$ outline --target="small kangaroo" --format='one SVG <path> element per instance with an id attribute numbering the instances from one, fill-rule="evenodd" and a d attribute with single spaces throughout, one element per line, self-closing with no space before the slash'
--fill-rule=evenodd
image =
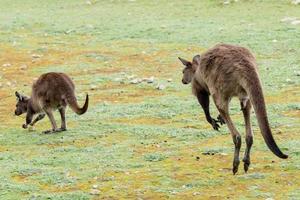
<path id="1" fill-rule="evenodd" d="M 74 112 L 80 115 L 86 113 L 88 107 L 89 98 L 87 94 L 84 106 L 81 109 L 78 105 L 75 95 L 74 91 L 75 87 L 71 79 L 64 73 L 60 73 L 50 72 L 40 76 L 37 81 L 33 84 L 32 89 L 32 93 L 30 98 L 22 95 L 17 92 L 15 92 L 17 99 L 15 114 L 18 116 L 26 112 L 26 124 L 23 124 L 22 128 L 26 129 L 29 125 L 33 126 L 37 121 L 41 120 L 47 115 L 51 121 L 52 129 L 44 131 L 45 134 L 50 133 L 63 131 L 67 130 L 66 126 L 65 113 L 66 106 L 69 105 Z M 61 128 L 58 129 L 52 112 L 55 108 L 59 110 L 61 117 Z M 32 121 L 34 115 L 39 115 Z"/>
<path id="2" fill-rule="evenodd" d="M 250 115 L 251 111 L 251 105 L 253 105 L 254 109 L 262 135 L 269 149 L 278 157 L 284 159 L 288 158 L 288 155 L 283 154 L 277 145 L 272 135 L 268 121 L 265 103 L 262 89 L 257 68 L 256 60 L 249 50 L 243 47 L 226 44 L 218 44 L 206 52 L 201 56 L 196 54 L 191 62 L 181 58 L 179 59 L 185 67 L 183 73 L 182 83 L 187 84 L 192 83 L 192 89 L 193 93 L 197 98 L 204 111 L 207 120 L 217 131 L 221 124 L 226 123 L 231 133 L 235 147 L 233 166 L 232 170 L 234 175 L 238 170 L 239 162 L 239 155 L 241 144 L 241 137 L 234 125 L 229 114 L 229 104 L 232 97 L 236 96 L 239 98 L 244 118 L 246 130 L 246 147 L 243 160 L 244 164 L 244 171 L 247 172 L 250 164 L 250 150 L 253 143 L 253 135 L 251 127 Z M 209 96 L 211 95 L 220 114 L 217 120 L 210 117 L 209 104 Z"/>

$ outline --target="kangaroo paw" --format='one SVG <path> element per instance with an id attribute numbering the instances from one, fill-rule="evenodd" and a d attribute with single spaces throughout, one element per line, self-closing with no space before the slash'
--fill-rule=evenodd
<path id="1" fill-rule="evenodd" d="M 223 118 L 222 118 L 220 114 L 217 118 L 218 122 L 222 125 L 226 123 L 225 122 Z"/>
<path id="2" fill-rule="evenodd" d="M 248 170 L 250 165 L 250 160 L 244 159 L 243 158 L 244 166 L 244 170 L 246 174 Z"/>
<path id="3" fill-rule="evenodd" d="M 232 170 L 234 175 L 238 172 L 239 162 L 240 161 L 236 160 L 233 162 L 233 169 Z"/>
<path id="4" fill-rule="evenodd" d="M 212 119 L 211 124 L 214 130 L 219 130 L 220 126 L 218 123 L 220 122 L 214 119 Z"/>

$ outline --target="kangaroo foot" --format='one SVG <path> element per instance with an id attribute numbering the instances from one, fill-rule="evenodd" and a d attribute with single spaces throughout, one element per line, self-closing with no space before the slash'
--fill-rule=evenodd
<path id="1" fill-rule="evenodd" d="M 233 165 L 233 169 L 232 169 L 234 176 L 238 171 L 238 169 L 240 161 L 238 160 L 234 160 Z"/>
<path id="2" fill-rule="evenodd" d="M 244 165 L 244 170 L 246 174 L 248 170 L 250 165 L 250 160 L 248 159 L 243 158 L 245 159 L 243 159 Z"/>
<path id="3" fill-rule="evenodd" d="M 67 129 L 62 127 L 56 130 L 58 132 L 67 131 Z"/>

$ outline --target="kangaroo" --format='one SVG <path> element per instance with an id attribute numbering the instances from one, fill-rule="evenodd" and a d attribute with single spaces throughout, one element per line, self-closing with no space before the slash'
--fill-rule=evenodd
<path id="1" fill-rule="evenodd" d="M 229 114 L 229 104 L 232 97 L 237 96 L 239 99 L 245 123 L 246 131 L 246 147 L 243 160 L 244 164 L 244 171 L 247 172 L 250 164 L 250 150 L 253 143 L 253 135 L 251 127 L 250 115 L 251 111 L 251 105 L 253 106 L 263 138 L 271 151 L 280 158 L 284 159 L 288 158 L 288 155 L 283 154 L 277 145 L 272 135 L 268 121 L 265 103 L 262 88 L 260 81 L 255 58 L 249 50 L 243 47 L 226 44 L 218 44 L 210 49 L 201 56 L 199 55 L 194 56 L 192 62 L 179 58 L 184 66 L 182 84 L 192 84 L 192 92 L 197 98 L 204 111 L 207 120 L 217 131 L 221 124 L 226 123 L 231 133 L 235 147 L 233 163 L 233 174 L 237 174 L 239 163 L 239 155 L 241 144 L 241 137 L 234 125 Z M 211 117 L 209 109 L 209 98 L 210 94 L 220 114 L 217 120 Z"/>
<path id="2" fill-rule="evenodd" d="M 37 81 L 33 84 L 32 89 L 32 93 L 30 98 L 20 94 L 19 92 L 15 92 L 17 99 L 15 114 L 18 116 L 26 112 L 26 123 L 22 126 L 25 130 L 29 125 L 33 126 L 37 122 L 45 117 L 45 113 L 47 115 L 52 125 L 52 129 L 50 130 L 43 131 L 44 134 L 63 131 L 67 131 L 65 115 L 66 106 L 69 105 L 74 112 L 80 115 L 85 113 L 88 108 L 89 97 L 86 94 L 86 99 L 83 107 L 81 109 L 78 105 L 75 95 L 74 91 L 75 87 L 71 79 L 64 73 L 60 73 L 50 72 L 40 76 Z M 58 129 L 52 112 L 54 109 L 58 109 L 61 116 L 61 128 Z M 37 113 L 37 117 L 32 121 L 33 118 Z"/>

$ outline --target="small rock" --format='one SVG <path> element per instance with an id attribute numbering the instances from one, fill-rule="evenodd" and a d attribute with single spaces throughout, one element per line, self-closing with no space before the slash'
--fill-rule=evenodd
<path id="1" fill-rule="evenodd" d="M 279 42 L 275 39 L 271 41 L 275 43 L 277 42 Z"/>
<path id="2" fill-rule="evenodd" d="M 231 1 L 227 0 L 223 2 L 223 5 L 227 5 L 231 3 L 229 2 Z"/>
<path id="3" fill-rule="evenodd" d="M 98 185 L 93 185 L 93 187 L 92 185 L 93 189 L 97 189 L 98 187 Z"/>
<path id="4" fill-rule="evenodd" d="M 123 81 L 123 78 L 115 78 L 114 80 L 115 82 L 119 82 Z"/>
<path id="5" fill-rule="evenodd" d="M 284 22 L 291 22 L 295 20 L 297 20 L 297 18 L 295 17 L 285 17 L 283 18 L 279 21 Z"/>
<path id="6" fill-rule="evenodd" d="M 91 195 L 100 195 L 100 191 L 96 189 L 91 189 L 90 192 Z"/>
<path id="7" fill-rule="evenodd" d="M 300 76 L 300 71 L 296 71 L 295 74 L 296 76 Z"/>
<path id="8" fill-rule="evenodd" d="M 90 1 L 86 1 L 87 6 L 88 5 L 92 5 L 92 2 Z"/>
<path id="9" fill-rule="evenodd" d="M 193 196 L 201 195 L 201 193 L 199 192 L 195 192 L 194 191 Z"/>
<path id="10" fill-rule="evenodd" d="M 295 20 L 291 22 L 292 25 L 296 25 L 300 24 L 300 20 Z"/>
<path id="11" fill-rule="evenodd" d="M 267 198 L 264 200 L 275 200 L 272 198 Z"/>
<path id="12" fill-rule="evenodd" d="M 95 85 L 91 85 L 90 88 L 92 90 L 94 90 L 98 87 Z"/>
<path id="13" fill-rule="evenodd" d="M 166 87 L 166 86 L 162 84 L 158 84 L 160 85 L 157 85 L 156 89 L 160 90 L 164 90 Z"/>
<path id="14" fill-rule="evenodd" d="M 154 81 L 154 77 L 152 76 L 149 78 L 144 78 L 143 80 L 147 82 L 148 83 L 153 83 Z"/>
<path id="15" fill-rule="evenodd" d="M 32 54 L 32 56 L 31 54 L 32 58 L 41 58 L 43 56 L 36 54 Z"/>
<path id="16" fill-rule="evenodd" d="M 172 79 L 167 79 L 168 82 L 172 82 Z"/>
<path id="17" fill-rule="evenodd" d="M 125 78 L 129 79 L 132 79 L 136 77 L 136 75 L 130 75 Z"/>
<path id="18" fill-rule="evenodd" d="M 286 78 L 286 82 L 289 83 L 293 83 L 293 81 L 292 80 L 288 78 L 287 80 Z"/>
<path id="19" fill-rule="evenodd" d="M 22 70 L 26 70 L 27 68 L 27 66 L 28 65 L 24 64 L 20 66 L 21 71 Z"/>
<path id="20" fill-rule="evenodd" d="M 142 80 L 140 79 L 134 79 L 129 82 L 132 84 L 137 84 L 142 82 Z"/>
<path id="21" fill-rule="evenodd" d="M 292 4 L 296 5 L 300 5 L 300 0 L 293 0 L 292 3 Z"/>
<path id="22" fill-rule="evenodd" d="M 65 34 L 69 34 L 75 30 L 70 30 L 72 29 L 65 31 Z"/>
<path id="23" fill-rule="evenodd" d="M 3 67 L 10 67 L 12 65 L 10 63 L 6 63 L 1 66 Z"/>
<path id="24" fill-rule="evenodd" d="M 10 87 L 11 85 L 12 87 L 12 83 L 8 81 L 6 84 L 6 85 Z"/>

